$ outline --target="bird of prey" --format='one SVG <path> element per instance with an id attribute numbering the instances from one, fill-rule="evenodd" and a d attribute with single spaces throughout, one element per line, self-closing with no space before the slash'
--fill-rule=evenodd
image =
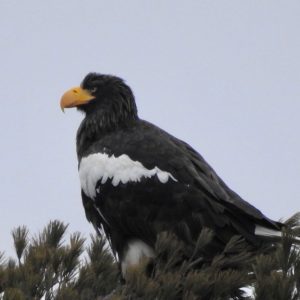
<path id="1" fill-rule="evenodd" d="M 62 109 L 75 107 L 85 115 L 77 133 L 77 146 L 78 164 L 82 198 L 87 218 L 99 232 L 103 230 L 111 246 L 113 252 L 119 260 L 123 276 L 129 266 L 137 265 L 142 257 L 152 258 L 155 254 L 154 247 L 158 234 L 165 232 L 173 233 L 187 245 L 197 238 L 202 228 L 208 228 L 214 231 L 213 241 L 216 248 L 222 248 L 235 235 L 241 236 L 255 249 L 271 237 L 279 236 L 283 225 L 268 218 L 257 209 L 245 201 L 228 187 L 198 152 L 189 145 L 156 126 L 139 118 L 134 95 L 129 86 L 119 77 L 95 73 L 89 73 L 78 87 L 71 88 L 62 96 L 60 104 Z"/>

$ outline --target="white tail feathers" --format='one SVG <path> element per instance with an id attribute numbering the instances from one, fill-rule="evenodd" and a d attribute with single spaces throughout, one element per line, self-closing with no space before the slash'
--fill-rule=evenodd
<path id="1" fill-rule="evenodd" d="M 275 230 L 271 229 L 258 225 L 256 225 L 255 230 L 255 235 L 269 237 L 280 237 L 282 236 L 282 232 L 278 230 Z"/>
<path id="2" fill-rule="evenodd" d="M 262 236 L 272 238 L 281 238 L 282 236 L 282 232 L 278 230 L 270 229 L 269 228 L 258 225 L 256 225 L 255 230 L 255 235 L 260 236 Z M 300 242 L 300 238 L 298 237 L 296 237 L 292 240 L 298 243 Z"/>

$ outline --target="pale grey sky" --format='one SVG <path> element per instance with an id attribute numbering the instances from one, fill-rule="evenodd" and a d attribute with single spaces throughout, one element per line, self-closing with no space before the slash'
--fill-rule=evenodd
<path id="1" fill-rule="evenodd" d="M 85 75 L 91 71 L 114 74 L 124 78 L 134 91 L 141 117 L 150 121 L 189 143 L 202 154 L 229 186 L 271 218 L 287 217 L 300 209 L 300 117 L 300 1 L 254 0 L 178 1 L 172 0 L 158 1 L 134 0 L 120 1 L 0 0 L 0 83 L 1 114 L 0 123 L 1 145 L 0 149 L 1 169 L 0 249 L 12 253 L 11 229 L 25 223 L 34 234 L 51 219 L 60 219 L 70 224 L 70 230 L 78 230 L 88 235 L 94 229 L 86 222 L 81 202 L 75 150 L 75 133 L 82 117 L 75 109 L 62 114 L 59 105 L 60 96 L 66 89 L 79 84 Z"/>

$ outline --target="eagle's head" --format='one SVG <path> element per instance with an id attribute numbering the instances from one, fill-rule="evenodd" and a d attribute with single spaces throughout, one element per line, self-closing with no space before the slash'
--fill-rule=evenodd
<path id="1" fill-rule="evenodd" d="M 77 107 L 77 109 L 85 113 L 86 117 L 98 115 L 99 118 L 108 118 L 116 122 L 120 122 L 137 118 L 137 110 L 133 93 L 130 88 L 121 78 L 114 76 L 95 73 L 89 73 L 83 80 L 80 86 L 72 88 L 63 95 L 60 104 L 63 111 L 66 108 Z"/>
<path id="2" fill-rule="evenodd" d="M 134 96 L 130 88 L 122 79 L 115 76 L 93 73 L 89 73 L 83 80 L 80 86 L 72 88 L 66 92 L 62 96 L 60 104 L 62 109 L 74 107 L 83 112 L 85 116 L 77 132 L 77 151 L 78 157 L 81 157 L 86 150 L 102 136 L 111 132 L 119 128 L 124 128 L 129 127 L 138 120 L 137 111 Z"/>

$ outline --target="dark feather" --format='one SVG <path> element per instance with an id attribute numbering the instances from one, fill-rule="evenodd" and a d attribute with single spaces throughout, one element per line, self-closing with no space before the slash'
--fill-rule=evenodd
<path id="1" fill-rule="evenodd" d="M 101 192 L 94 199 L 90 199 L 83 192 L 83 201 L 88 220 L 97 228 L 103 227 L 115 253 L 122 257 L 126 243 L 131 239 L 139 239 L 154 247 L 158 234 L 165 231 L 174 233 L 183 241 L 188 244 L 194 244 L 203 228 L 208 228 L 214 231 L 213 244 L 216 251 L 219 245 L 223 247 L 230 241 L 233 236 L 243 236 L 251 246 L 259 248 L 263 240 L 254 234 L 255 226 L 259 225 L 279 231 L 283 225 L 267 218 L 257 209 L 245 201 L 228 187 L 202 157 L 192 147 L 150 123 L 139 119 L 133 94 L 128 86 L 120 79 L 113 76 L 101 75 L 92 73 L 85 78 L 82 84 L 83 88 L 92 90 L 96 98 L 90 102 L 78 108 L 87 114 L 77 133 L 77 149 L 79 164 L 82 158 L 94 153 L 104 153 L 118 157 L 124 154 L 128 155 L 133 161 L 139 161 L 146 169 L 152 169 L 156 167 L 170 173 L 177 181 L 171 180 L 163 184 L 156 177 L 144 178 L 139 182 L 130 182 L 114 187 L 109 179 L 105 184 L 98 182 Z"/>

